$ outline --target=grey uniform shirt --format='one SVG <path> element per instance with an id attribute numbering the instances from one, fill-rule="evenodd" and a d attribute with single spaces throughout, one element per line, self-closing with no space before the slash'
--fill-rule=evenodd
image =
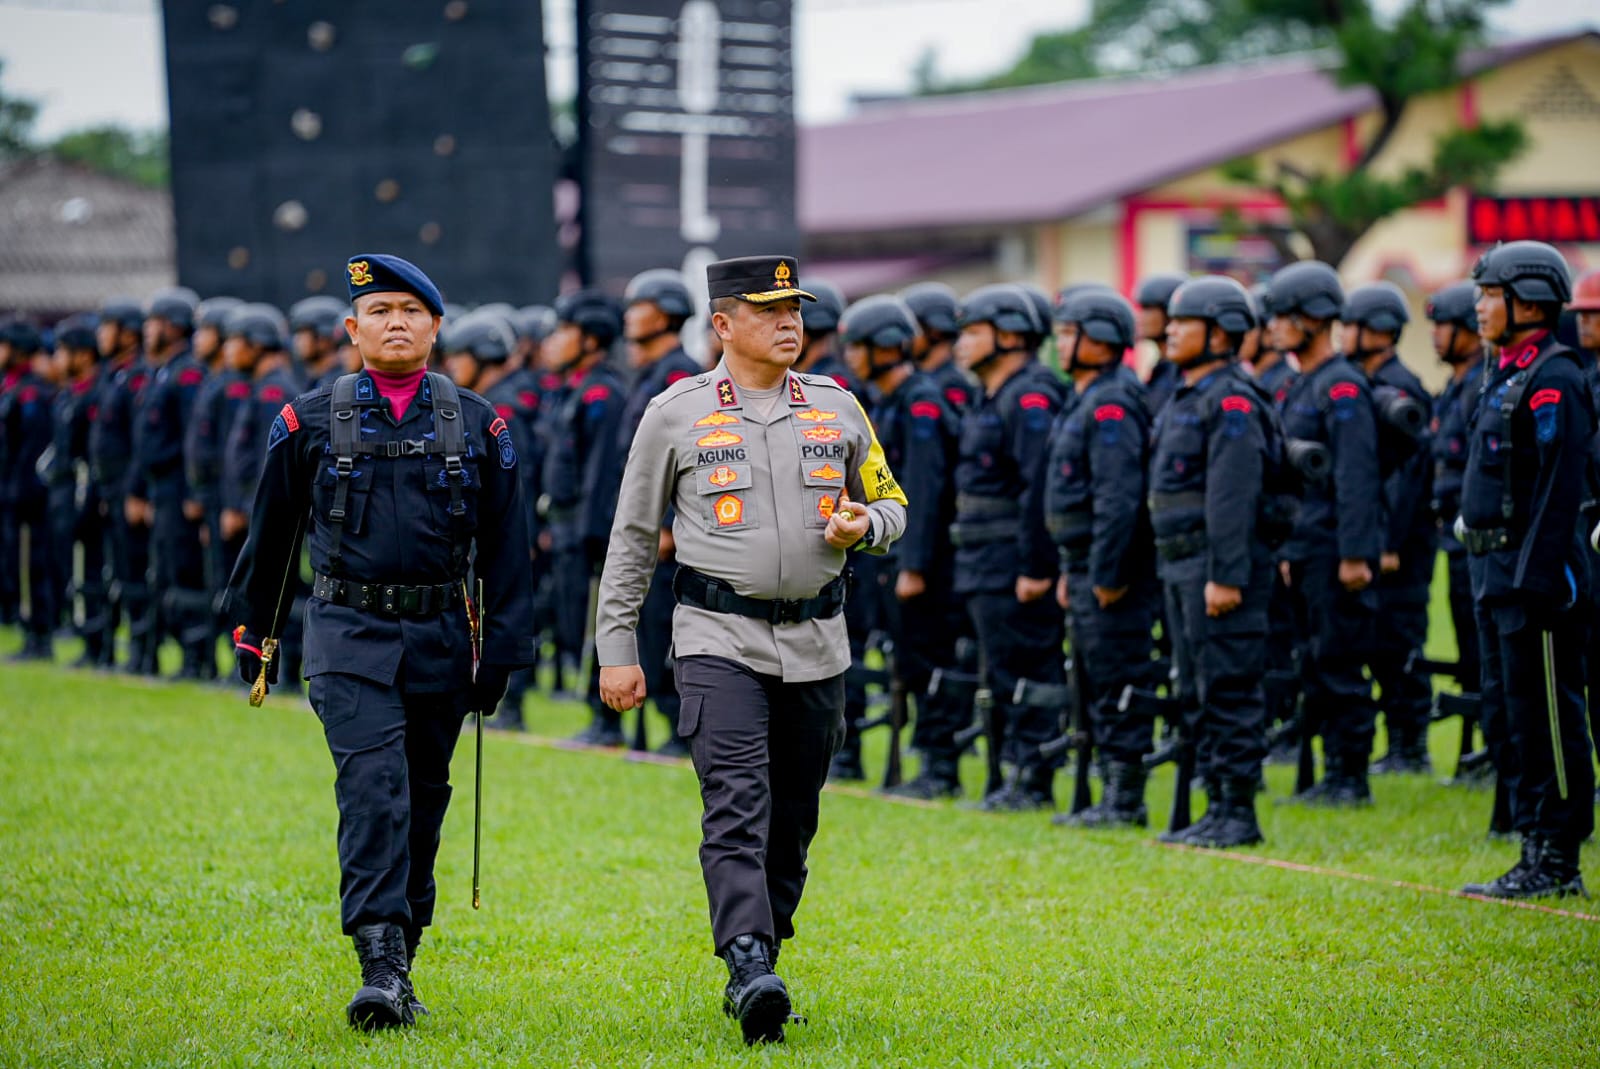
<path id="1" fill-rule="evenodd" d="M 765 599 L 807 599 L 840 574 L 847 554 L 826 544 L 823 531 L 846 486 L 853 509 L 868 509 L 872 528 L 858 547 L 880 555 L 905 529 L 905 500 L 867 418 L 856 399 L 829 377 L 788 373 L 784 396 L 766 413 L 746 404 L 723 363 L 710 372 L 676 382 L 648 405 L 627 459 L 599 590 L 595 647 L 602 667 L 638 664 L 636 633 L 639 610 L 657 562 L 659 524 L 669 505 L 675 508 L 673 530 L 678 563 L 727 582 L 741 595 Z M 674 656 L 723 656 L 791 683 L 824 679 L 842 673 L 851 662 L 843 615 L 785 625 L 678 605 L 673 620 Z"/>

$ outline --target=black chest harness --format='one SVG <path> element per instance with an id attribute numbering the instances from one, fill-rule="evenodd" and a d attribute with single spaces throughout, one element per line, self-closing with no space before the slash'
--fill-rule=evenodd
<path id="1" fill-rule="evenodd" d="M 1513 418 L 1535 374 L 1550 357 L 1565 350 L 1558 347 L 1550 347 L 1539 353 L 1526 367 L 1518 369 L 1507 381 L 1498 406 L 1503 434 L 1502 440 L 1508 453 L 1501 479 L 1501 516 L 1504 526 L 1486 529 L 1464 529 L 1461 541 L 1471 554 L 1477 555 L 1514 548 L 1516 537 L 1510 526 L 1515 514 L 1513 490 L 1512 466 L 1516 456 L 1513 427 Z M 1479 402 L 1468 421 L 1468 433 L 1476 430 L 1484 399 L 1492 392 L 1493 377 L 1486 369 L 1479 385 Z"/>
<path id="2" fill-rule="evenodd" d="M 446 483 L 450 496 L 449 513 L 452 536 L 451 569 L 457 577 L 464 575 L 470 533 L 466 529 L 466 506 L 464 498 L 466 442 L 459 394 L 452 379 L 430 371 L 426 377 L 432 400 L 433 439 L 375 442 L 362 440 L 356 393 L 359 374 L 345 374 L 335 381 L 331 394 L 330 440 L 337 480 L 327 518 L 330 530 L 329 565 L 335 576 L 343 575 L 342 542 L 356 455 L 394 458 L 442 455 Z"/>

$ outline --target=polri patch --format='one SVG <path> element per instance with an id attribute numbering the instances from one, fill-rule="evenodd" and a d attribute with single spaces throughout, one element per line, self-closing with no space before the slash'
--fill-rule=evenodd
<path id="1" fill-rule="evenodd" d="M 1560 390 L 1547 388 L 1535 392 L 1530 401 L 1530 408 L 1534 415 L 1536 441 L 1540 444 L 1547 444 L 1556 438 L 1559 428 L 1559 404 L 1561 397 Z"/>

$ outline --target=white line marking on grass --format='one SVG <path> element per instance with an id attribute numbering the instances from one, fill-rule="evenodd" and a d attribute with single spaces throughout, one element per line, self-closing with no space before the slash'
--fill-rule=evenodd
<path id="1" fill-rule="evenodd" d="M 1487 903 L 1533 911 L 1590 922 L 1600 922 L 1600 915 L 1578 912 L 1521 900 L 1502 899 L 1402 880 L 1392 879 L 1309 864 L 1230 851 L 1147 840 L 1148 845 L 1200 855 L 1299 873 L 1323 876 L 1410 890 L 1418 892 Z"/>

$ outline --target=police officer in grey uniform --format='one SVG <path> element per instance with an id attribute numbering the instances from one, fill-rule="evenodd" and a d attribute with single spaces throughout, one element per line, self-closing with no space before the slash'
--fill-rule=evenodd
<path id="1" fill-rule="evenodd" d="M 829 377 L 791 373 L 802 344 L 798 268 L 792 257 L 764 256 L 721 261 L 707 267 L 714 326 L 726 348 L 714 371 L 677 382 L 648 405 L 628 457 L 601 583 L 595 630 L 603 699 L 619 713 L 645 701 L 647 686 L 638 651 L 638 615 L 656 565 L 661 518 L 671 506 L 678 566 L 672 648 L 681 703 L 678 731 L 689 745 L 704 804 L 701 862 L 709 900 L 714 947 L 730 969 L 724 1009 L 739 1020 L 746 1043 L 781 1040 L 791 1007 L 787 990 L 773 970 L 781 940 L 789 937 L 805 881 L 807 849 L 818 825 L 818 795 L 843 734 L 843 676 L 851 660 L 844 619 L 845 584 L 840 577 L 849 550 L 881 554 L 904 530 L 906 503 L 860 404 Z"/>

